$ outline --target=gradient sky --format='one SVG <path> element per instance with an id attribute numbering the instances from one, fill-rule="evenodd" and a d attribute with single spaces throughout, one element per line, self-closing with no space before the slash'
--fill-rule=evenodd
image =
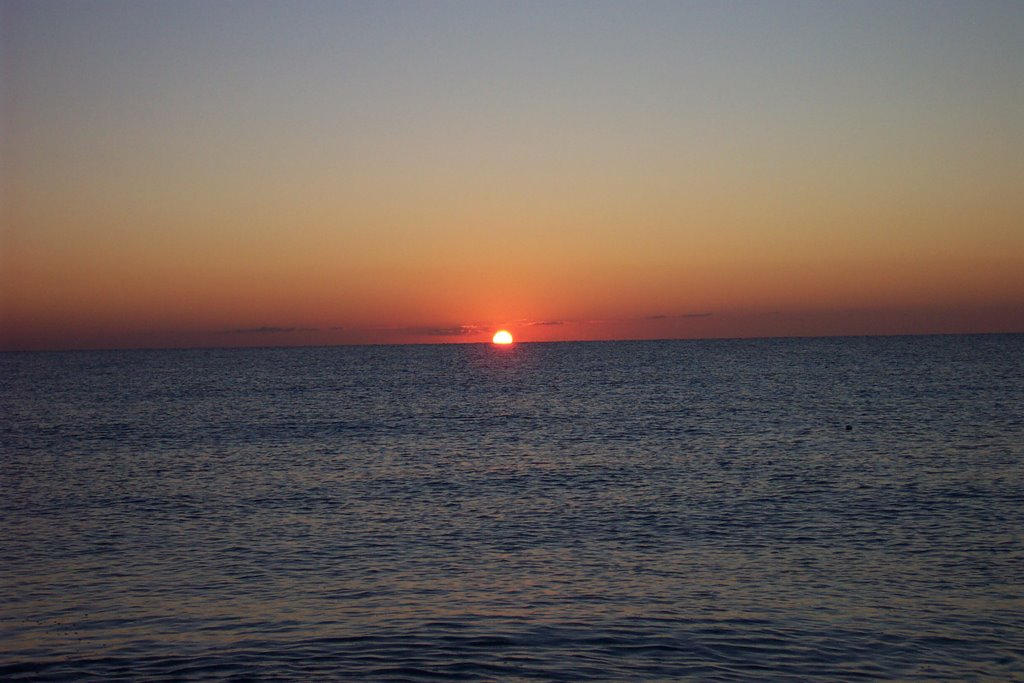
<path id="1" fill-rule="evenodd" d="M 14 2 L 0 0 L 0 191 L 0 349 L 480 341 L 503 325 L 520 340 L 1024 331 L 1024 2 L 552 2 Z"/>

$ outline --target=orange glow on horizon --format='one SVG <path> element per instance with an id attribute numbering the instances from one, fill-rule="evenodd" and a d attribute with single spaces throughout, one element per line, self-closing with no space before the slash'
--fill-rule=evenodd
<path id="1" fill-rule="evenodd" d="M 605 37 L 622 31 L 620 8 L 562 7 L 536 32 L 542 14 L 490 3 L 438 7 L 424 23 L 418 6 L 317 9 L 296 18 L 255 10 L 228 24 L 216 3 L 93 4 L 79 12 L 58 12 L 45 3 L 21 3 L 11 30 L 0 32 L 13 51 L 3 67 L 6 102 L 0 186 L 0 351 L 90 348 L 164 348 L 376 344 L 486 344 L 503 327 L 516 327 L 512 344 L 587 340 L 1024 332 L 1024 195 L 1020 194 L 1022 122 L 1016 91 L 1024 45 L 1013 30 L 1024 18 L 1016 3 L 991 3 L 970 22 L 948 22 L 949 39 L 935 40 L 934 12 L 926 6 L 864 13 L 835 2 L 804 22 L 776 21 L 773 7 L 714 4 L 693 14 L 675 2 L 629 14 L 630 31 L 653 42 L 624 56 Z M 164 33 L 182 21 L 219 30 Z M 836 74 L 871 79 L 872 88 L 852 87 Z M 872 27 L 882 14 L 891 28 L 881 40 Z M 750 44 L 764 67 L 745 69 Z M 285 30 L 288 40 L 253 40 Z M 832 50 L 833 43 L 882 49 Z M 169 50 L 152 60 L 150 44 Z"/>

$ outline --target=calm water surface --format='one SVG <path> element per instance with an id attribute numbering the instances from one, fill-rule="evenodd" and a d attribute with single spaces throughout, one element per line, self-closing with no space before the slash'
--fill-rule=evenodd
<path id="1" fill-rule="evenodd" d="M 983 336 L 691 342 L 641 342 L 283 349 L 0 354 L 0 679 L 354 678 L 359 680 L 540 679 L 844 680 L 849 679 L 1024 680 L 1024 336 Z"/>

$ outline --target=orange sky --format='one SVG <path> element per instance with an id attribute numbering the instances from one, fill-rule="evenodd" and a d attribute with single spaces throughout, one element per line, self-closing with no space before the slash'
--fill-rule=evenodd
<path id="1" fill-rule="evenodd" d="M 484 341 L 501 325 L 528 340 L 1024 331 L 1024 41 L 1024 5 L 1004 3 L 842 6 L 681 3 L 630 10 L 626 4 L 527 3 L 509 6 L 339 4 L 292 13 L 275 4 L 154 3 L 135 5 L 6 2 L 2 5 L 2 231 L 0 235 L 0 349 Z"/>

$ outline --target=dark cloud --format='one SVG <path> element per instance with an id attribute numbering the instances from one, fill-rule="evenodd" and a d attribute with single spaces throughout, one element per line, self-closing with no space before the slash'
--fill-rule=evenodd
<path id="1" fill-rule="evenodd" d="M 557 326 L 565 324 L 565 321 L 557 320 L 553 320 L 549 321 L 539 321 L 529 322 L 527 326 Z"/>
<path id="2" fill-rule="evenodd" d="M 460 325 L 458 326 L 429 326 L 398 328 L 393 331 L 398 333 L 425 336 L 437 336 L 441 337 L 464 336 L 478 333 L 482 331 L 481 327 L 470 325 Z"/>
<path id="3" fill-rule="evenodd" d="M 238 328 L 221 331 L 225 334 L 270 334 L 312 332 L 316 331 L 317 328 L 303 327 L 260 326 L 262 327 L 244 328 Z"/>

